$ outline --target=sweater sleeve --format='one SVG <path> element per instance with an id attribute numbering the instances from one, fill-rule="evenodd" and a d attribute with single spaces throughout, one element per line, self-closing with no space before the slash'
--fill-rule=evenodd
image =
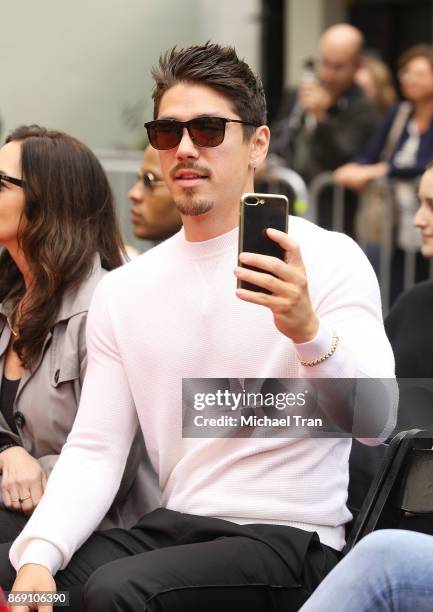
<path id="1" fill-rule="evenodd" d="M 301 360 L 313 360 L 325 354 L 331 347 L 333 332 L 339 337 L 339 343 L 333 355 L 316 366 L 311 367 L 299 365 L 299 376 L 305 378 L 330 378 L 365 379 L 357 384 L 359 401 L 355 407 L 358 414 L 360 410 L 374 410 L 366 405 L 365 398 L 371 397 L 377 411 L 377 423 L 384 424 L 374 442 L 361 435 L 360 440 L 369 443 L 377 443 L 389 435 L 395 424 L 398 399 L 398 390 L 395 380 L 395 369 L 393 352 L 384 329 L 379 288 L 376 276 L 365 255 L 352 239 L 342 234 L 327 232 L 327 240 L 321 243 L 325 266 L 317 256 L 312 264 L 316 268 L 312 275 L 314 301 L 313 306 L 320 322 L 319 332 L 311 342 L 296 345 L 298 355 Z"/>
<path id="2" fill-rule="evenodd" d="M 306 262 L 307 275 L 313 298 L 313 307 L 321 323 L 322 332 L 313 341 L 298 346 L 298 354 L 303 359 L 314 359 L 330 349 L 333 331 L 341 338 L 333 356 L 314 368 L 303 368 L 299 376 L 306 376 L 306 372 L 322 377 L 394 377 L 394 359 L 392 350 L 384 329 L 379 285 L 374 271 L 365 255 L 357 244 L 348 236 L 335 232 L 325 232 L 318 230 L 326 235 L 317 244 L 317 250 L 311 254 L 311 260 Z M 344 358 L 340 363 L 340 357 L 344 351 Z"/>
<path id="3" fill-rule="evenodd" d="M 50 477 L 43 497 L 26 526 L 11 547 L 10 560 L 17 571 L 24 563 L 37 563 L 46 566 L 54 575 L 59 568 L 65 568 L 73 554 L 86 540 L 96 528 L 106 514 L 117 492 L 138 423 L 136 411 L 118 349 L 109 311 L 109 275 L 101 281 L 95 292 L 89 312 L 87 326 L 88 365 L 79 408 L 75 422 Z M 86 511 L 77 522 L 77 508 L 84 506 Z"/>

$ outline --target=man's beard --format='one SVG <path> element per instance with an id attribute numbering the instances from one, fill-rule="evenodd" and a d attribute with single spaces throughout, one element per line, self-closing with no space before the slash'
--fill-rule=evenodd
<path id="1" fill-rule="evenodd" d="M 176 207 L 180 213 L 186 216 L 198 216 L 206 213 L 210 211 L 214 206 L 214 202 L 207 200 L 194 200 L 193 190 L 191 190 L 190 196 L 182 199 L 176 199 L 174 203 Z"/>

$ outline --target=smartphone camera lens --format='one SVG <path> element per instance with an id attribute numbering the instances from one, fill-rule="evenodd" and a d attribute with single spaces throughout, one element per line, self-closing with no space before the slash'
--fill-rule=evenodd
<path id="1" fill-rule="evenodd" d="M 258 200 L 257 198 L 252 196 L 248 196 L 244 201 L 246 205 L 255 206 L 258 204 Z"/>

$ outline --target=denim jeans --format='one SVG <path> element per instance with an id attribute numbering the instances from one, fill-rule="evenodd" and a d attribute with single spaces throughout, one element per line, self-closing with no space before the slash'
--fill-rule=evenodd
<path id="1" fill-rule="evenodd" d="M 365 537 L 328 575 L 302 608 L 300 612 L 425 612 L 433 610 L 433 536 L 401 530 L 380 530 Z"/>

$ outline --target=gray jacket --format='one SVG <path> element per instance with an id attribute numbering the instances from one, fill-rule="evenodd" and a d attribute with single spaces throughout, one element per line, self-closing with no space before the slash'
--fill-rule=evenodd
<path id="1" fill-rule="evenodd" d="M 31 370 L 25 370 L 18 388 L 13 408 L 14 415 L 19 434 L 13 433 L 0 412 L 0 433 L 6 433 L 20 444 L 34 457 L 38 459 L 48 476 L 53 468 L 75 420 L 87 363 L 85 332 L 87 313 L 94 290 L 106 271 L 102 269 L 99 257 L 97 257 L 90 275 L 78 288 L 65 294 L 52 331 L 46 338 L 40 357 Z M 128 527 L 133 525 L 143 514 L 157 507 L 159 499 L 156 477 L 148 459 L 140 429 L 134 440 L 120 487 L 112 506 L 100 526 L 105 529 L 116 526 Z M 0 382 L 3 376 L 5 357 L 11 334 L 5 318 L 11 311 L 10 303 L 6 301 L 0 305 Z M 0 489 L 0 504 L 3 504 Z"/>

